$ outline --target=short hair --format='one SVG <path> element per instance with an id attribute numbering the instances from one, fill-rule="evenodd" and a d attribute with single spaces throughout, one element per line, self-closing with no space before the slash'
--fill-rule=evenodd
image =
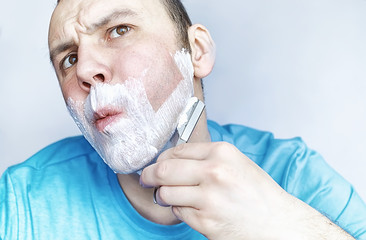
<path id="1" fill-rule="evenodd" d="M 184 6 L 181 1 L 182 0 L 160 0 L 165 7 L 168 14 L 172 21 L 176 26 L 176 35 L 180 42 L 181 46 L 190 52 L 191 51 L 188 34 L 188 29 L 192 24 L 191 20 Z"/>
<path id="2" fill-rule="evenodd" d="M 160 0 L 163 5 L 164 5 L 169 16 L 171 20 L 176 26 L 176 37 L 177 37 L 179 41 L 180 47 L 184 48 L 188 51 L 191 52 L 191 51 L 188 34 L 188 29 L 192 24 L 191 20 L 184 6 L 181 1 L 182 0 Z M 57 5 L 60 1 L 62 0 L 57 0 Z"/>

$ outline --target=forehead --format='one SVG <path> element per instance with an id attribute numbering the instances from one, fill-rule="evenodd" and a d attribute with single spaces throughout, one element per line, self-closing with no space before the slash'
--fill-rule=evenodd
<path id="1" fill-rule="evenodd" d="M 113 15 L 125 15 L 128 17 L 133 17 L 146 25 L 166 24 L 170 19 L 161 0 L 60 0 L 52 15 L 49 31 L 49 44 L 51 48 L 55 41 L 56 42 L 69 38 L 76 32 L 86 32 L 94 27 L 96 23 L 101 23 L 104 19 Z"/>
<path id="2" fill-rule="evenodd" d="M 117 8 L 121 8 L 121 7 L 134 9 L 142 12 L 157 11 L 158 9 L 163 10 L 164 6 L 161 0 L 60 0 L 54 11 L 53 16 L 58 15 L 63 17 L 68 16 L 91 15 L 112 9 Z"/>

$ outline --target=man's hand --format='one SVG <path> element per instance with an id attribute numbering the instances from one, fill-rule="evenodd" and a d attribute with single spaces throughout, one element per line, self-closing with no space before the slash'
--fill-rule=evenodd
<path id="1" fill-rule="evenodd" d="M 235 147 L 228 143 L 221 142 L 219 143 L 193 143 L 183 144 L 168 150 L 161 154 L 156 163 L 144 169 L 140 178 L 141 184 L 145 187 L 159 187 L 156 195 L 158 204 L 164 206 L 172 206 L 172 210 L 176 217 L 183 221 L 210 239 L 326 239 L 352 239 L 342 230 L 309 206 L 285 192 L 271 177 Z"/>

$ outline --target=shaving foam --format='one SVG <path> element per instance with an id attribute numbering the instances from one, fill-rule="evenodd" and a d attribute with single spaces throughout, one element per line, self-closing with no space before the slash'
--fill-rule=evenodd
<path id="1" fill-rule="evenodd" d="M 168 146 L 170 141 L 187 104 L 189 100 L 193 95 L 193 68 L 189 54 L 183 48 L 181 51 L 177 51 L 173 57 L 177 66 L 181 73 L 182 79 L 172 93 L 159 109 L 155 112 L 147 97 L 143 80 L 148 70 L 144 71 L 140 78 L 129 78 L 122 84 L 118 84 L 112 85 L 103 83 L 99 83 L 91 87 L 90 92 L 85 101 L 75 101 L 71 98 L 67 98 L 67 107 L 72 117 L 85 137 L 98 153 L 104 161 L 114 172 L 125 174 L 136 172 L 153 162 L 159 153 Z M 110 109 L 123 112 L 122 116 L 105 127 L 103 131 L 98 131 L 94 123 L 94 114 L 102 109 Z"/>

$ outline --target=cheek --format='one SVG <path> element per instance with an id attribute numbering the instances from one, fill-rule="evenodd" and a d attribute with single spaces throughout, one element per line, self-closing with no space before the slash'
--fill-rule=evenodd
<path id="1" fill-rule="evenodd" d="M 160 45 L 155 43 L 150 46 L 150 48 L 135 46 L 134 49 L 129 52 L 125 52 L 118 54 L 118 58 L 113 62 L 117 63 L 114 68 L 114 76 L 119 79 L 114 78 L 115 83 L 124 81 L 129 78 L 142 79 L 144 84 L 146 93 L 149 101 L 155 111 L 164 103 L 174 90 L 178 84 L 183 78 L 175 62 L 168 49 L 161 47 L 162 48 L 156 47 Z"/>
<path id="2" fill-rule="evenodd" d="M 147 74 L 146 78 L 144 78 L 144 83 L 146 90 L 147 95 L 150 102 L 154 110 L 157 111 L 160 107 L 168 98 L 172 93 L 182 79 L 182 76 L 175 63 L 173 59 L 170 54 L 163 59 L 160 59 L 160 64 L 157 63 Z"/>
<path id="3" fill-rule="evenodd" d="M 72 98 L 75 101 L 84 101 L 88 94 L 82 91 L 81 90 L 76 80 L 71 80 L 69 81 L 65 81 L 64 83 L 60 84 L 60 87 L 65 101 L 66 103 L 68 98 Z"/>

